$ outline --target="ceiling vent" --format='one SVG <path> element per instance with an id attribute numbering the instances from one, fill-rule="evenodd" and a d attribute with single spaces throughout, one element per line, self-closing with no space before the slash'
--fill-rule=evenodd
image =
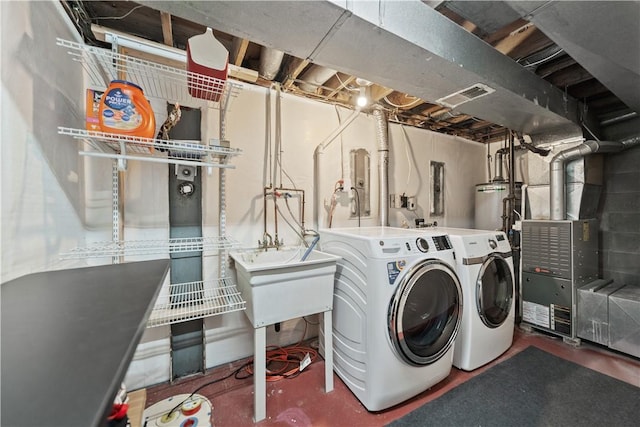
<path id="1" fill-rule="evenodd" d="M 496 90 L 479 83 L 459 91 L 436 100 L 436 103 L 447 107 L 454 108 L 469 101 L 476 99 L 494 92 Z"/>

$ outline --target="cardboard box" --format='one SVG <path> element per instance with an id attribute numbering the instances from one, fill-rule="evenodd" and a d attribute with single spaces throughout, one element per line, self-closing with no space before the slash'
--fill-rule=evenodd
<path id="1" fill-rule="evenodd" d="M 86 89 L 86 130 L 91 131 L 101 131 L 99 119 L 99 111 L 101 98 L 104 92 L 92 89 Z"/>

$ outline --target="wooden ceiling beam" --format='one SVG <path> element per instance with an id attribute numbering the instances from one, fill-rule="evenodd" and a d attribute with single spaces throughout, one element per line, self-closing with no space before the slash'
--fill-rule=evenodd
<path id="1" fill-rule="evenodd" d="M 557 72 L 550 76 L 547 80 L 552 84 L 560 88 L 564 88 L 592 79 L 593 77 L 590 73 L 578 64 L 574 65 Z"/>
<path id="2" fill-rule="evenodd" d="M 330 89 L 329 93 L 324 96 L 325 99 L 330 99 L 336 96 L 340 92 L 348 89 L 349 84 L 356 80 L 356 76 L 350 76 L 339 72 L 332 76 L 323 86 Z"/>
<path id="3" fill-rule="evenodd" d="M 546 36 L 546 35 L 536 28 L 536 29 L 526 40 L 526 42 L 520 44 L 509 53 L 509 56 L 514 59 L 525 58 L 533 54 L 554 45 L 553 41 Z"/>
<path id="4" fill-rule="evenodd" d="M 543 79 L 547 77 L 556 72 L 569 67 L 576 64 L 575 60 L 568 55 L 564 55 L 548 63 L 540 65 L 536 70 L 536 74 Z"/>
<path id="5" fill-rule="evenodd" d="M 597 80 L 593 79 L 577 84 L 573 86 L 568 89 L 569 94 L 575 98 L 580 100 L 608 93 L 611 91 Z"/>
<path id="6" fill-rule="evenodd" d="M 160 14 L 162 30 L 164 44 L 173 47 L 174 45 L 173 33 L 172 24 L 171 14 L 167 12 L 161 11 Z"/>
<path id="7" fill-rule="evenodd" d="M 499 29 L 493 33 L 483 38 L 486 43 L 493 45 L 508 36 L 512 33 L 520 28 L 524 27 L 527 23 L 529 22 L 521 18 Z"/>
<path id="8" fill-rule="evenodd" d="M 305 68 L 309 65 L 310 61 L 299 58 L 294 57 L 292 61 L 288 64 L 287 69 L 285 73 L 285 79 L 282 85 L 286 88 L 291 88 L 291 87 L 295 81 Z"/>
<path id="9" fill-rule="evenodd" d="M 505 37 L 495 44 L 494 48 L 505 55 L 510 56 L 510 53 L 523 43 L 537 31 L 537 28 L 531 24 L 528 24 L 516 30 Z"/>
<path id="10" fill-rule="evenodd" d="M 386 96 L 390 94 L 395 90 L 380 85 L 374 84 L 369 87 L 368 93 L 372 103 L 373 102 L 376 102 L 382 99 Z"/>
<path id="11" fill-rule="evenodd" d="M 241 66 L 245 58 L 249 44 L 249 40 L 244 38 L 234 37 L 232 44 L 232 50 L 230 56 L 230 62 L 237 66 Z"/>

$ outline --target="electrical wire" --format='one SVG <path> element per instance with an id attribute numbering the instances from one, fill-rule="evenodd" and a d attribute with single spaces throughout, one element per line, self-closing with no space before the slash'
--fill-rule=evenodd
<path id="1" fill-rule="evenodd" d="M 242 378 L 238 378 L 237 374 L 253 363 L 253 359 L 252 361 L 247 362 L 233 371 L 227 375 L 223 377 L 213 380 L 202 385 L 198 387 L 193 391 L 191 393 L 188 397 L 184 399 L 175 406 L 167 413 L 167 417 L 169 416 L 183 405 L 187 401 L 193 397 L 197 392 L 211 385 L 218 383 L 227 379 L 233 376 L 237 379 L 244 379 Z"/>
<path id="2" fill-rule="evenodd" d="M 330 206 L 328 215 L 329 217 L 328 228 L 331 228 L 334 211 L 337 204 L 337 200 L 336 195 L 337 192 L 342 190 L 344 181 L 341 179 L 334 184 L 334 190 L 331 197 Z"/>
<path id="3" fill-rule="evenodd" d="M 422 102 L 420 98 L 410 95 L 405 95 L 405 97 L 409 97 L 414 98 L 414 100 L 406 104 L 401 105 L 397 104 L 396 104 L 388 99 L 388 96 L 384 96 L 384 100 L 390 105 L 396 108 L 404 108 L 411 107 L 417 105 L 418 102 Z"/>
<path id="4" fill-rule="evenodd" d="M 344 151 L 343 136 L 343 132 L 341 132 L 340 135 L 340 162 L 341 170 L 340 179 L 344 181 Z M 342 124 L 342 123 L 338 108 L 337 106 L 334 106 L 338 121 L 338 127 L 339 129 Z"/>
<path id="5" fill-rule="evenodd" d="M 338 72 L 337 74 L 336 72 L 335 76 L 339 82 L 342 87 L 350 91 L 359 91 L 359 88 L 353 88 L 348 86 L 348 84 L 344 83 L 339 76 Z"/>
<path id="6" fill-rule="evenodd" d="M 413 166 L 409 153 L 410 140 L 406 131 L 405 126 L 401 126 L 401 128 L 403 132 L 405 140 L 405 151 L 409 168 L 406 185 L 405 186 L 405 191 L 407 191 L 409 186 L 411 176 L 412 172 Z"/>
<path id="7" fill-rule="evenodd" d="M 308 354 L 310 359 L 310 363 L 314 363 L 318 356 L 317 351 L 310 347 L 301 345 L 307 332 L 309 322 L 305 320 L 305 324 L 303 334 L 300 340 L 295 344 L 287 347 L 271 346 L 267 347 L 266 356 L 267 365 L 272 364 L 281 364 L 282 366 L 276 369 L 271 369 L 267 368 L 266 381 L 271 382 L 277 381 L 283 379 L 295 378 L 301 373 L 300 364 Z M 244 379 L 253 375 L 253 360 L 242 367 L 249 375 L 241 377 L 236 376 L 237 379 Z"/>
<path id="8" fill-rule="evenodd" d="M 139 5 L 134 7 L 129 11 L 125 14 L 121 16 L 117 16 L 99 17 L 94 17 L 93 20 L 120 20 L 125 18 L 135 11 L 136 10 L 144 6 L 145 5 Z"/>
<path id="9" fill-rule="evenodd" d="M 351 187 L 351 190 L 353 190 L 355 194 L 356 200 L 356 209 L 358 217 L 358 227 L 362 226 L 361 225 L 360 205 L 358 190 L 354 187 Z"/>
<path id="10" fill-rule="evenodd" d="M 276 205 L 276 209 L 278 213 L 279 213 L 281 217 L 294 232 L 302 241 L 306 246 L 306 244 L 304 238 L 301 233 L 297 231 L 297 230 L 289 221 L 283 214 L 277 204 Z M 286 204 L 287 202 L 287 208 L 288 206 L 288 202 L 286 198 L 285 199 Z M 289 212 L 293 217 L 293 215 L 289 208 Z M 302 229 L 302 227 L 299 228 Z M 295 217 L 294 220 L 295 222 Z"/>
<path id="11" fill-rule="evenodd" d="M 523 67 L 527 68 L 532 67 L 545 62 L 551 59 L 552 59 L 562 53 L 564 53 L 564 49 L 560 49 L 560 50 L 546 57 L 534 62 L 530 63 L 523 64 Z"/>
<path id="12" fill-rule="evenodd" d="M 318 352 L 311 347 L 302 345 L 307 332 L 308 324 L 314 324 L 303 318 L 305 325 L 301 339 L 294 345 L 285 347 L 273 346 L 267 347 L 266 358 L 267 364 L 278 362 L 284 365 L 278 369 L 272 370 L 267 369 L 267 381 L 272 382 L 284 379 L 296 378 L 302 371 L 300 368 L 300 363 L 308 354 L 310 359 L 310 364 L 314 363 L 318 357 Z M 236 379 L 241 380 L 249 378 L 253 375 L 253 369 L 254 359 L 252 358 L 227 375 L 216 379 L 201 385 L 191 392 L 188 397 L 184 399 L 171 409 L 167 414 L 167 417 L 177 410 L 186 402 L 192 398 L 199 391 L 209 386 L 223 381 L 233 376 Z M 239 376 L 244 371 L 248 375 Z M 290 367 L 295 364 L 294 368 Z"/>

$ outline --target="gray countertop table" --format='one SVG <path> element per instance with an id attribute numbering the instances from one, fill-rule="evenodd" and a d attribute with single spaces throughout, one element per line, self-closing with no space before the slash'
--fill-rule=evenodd
<path id="1" fill-rule="evenodd" d="M 1 319 L 1 413 L 0 424 L 7 427 L 22 426 L 47 426 L 84 427 L 105 425 L 116 393 L 125 375 L 169 268 L 169 259 L 33 273 L 7 282 L 0 285 Z"/>

